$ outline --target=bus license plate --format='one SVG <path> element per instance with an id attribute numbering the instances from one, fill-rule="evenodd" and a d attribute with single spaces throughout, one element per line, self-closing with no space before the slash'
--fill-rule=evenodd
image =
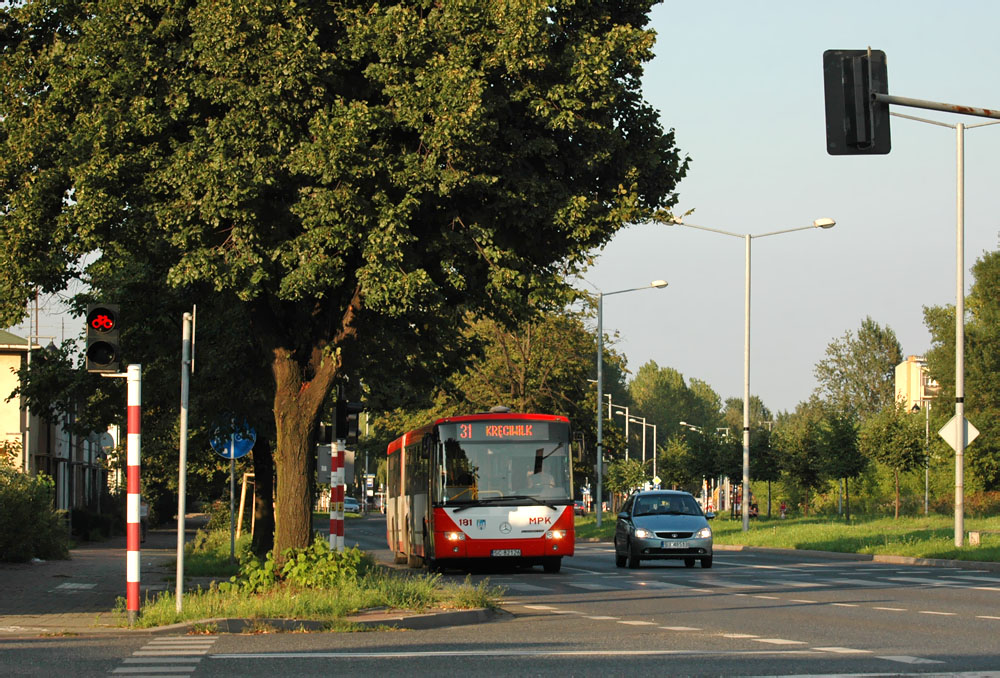
<path id="1" fill-rule="evenodd" d="M 665 541 L 661 543 L 661 548 L 671 549 L 684 548 L 687 546 L 685 542 L 673 541 Z"/>
<path id="2" fill-rule="evenodd" d="M 496 557 L 510 557 L 514 556 L 517 557 L 521 556 L 521 549 L 495 549 L 491 551 L 491 556 Z"/>

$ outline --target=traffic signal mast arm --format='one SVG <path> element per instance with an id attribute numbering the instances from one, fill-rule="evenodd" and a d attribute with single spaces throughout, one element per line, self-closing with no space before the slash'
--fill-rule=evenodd
<path id="1" fill-rule="evenodd" d="M 936 110 L 951 113 L 970 115 L 989 118 L 1000 119 L 1000 109 L 988 109 L 929 101 L 880 93 L 872 93 L 872 99 L 877 102 L 931 110 Z"/>

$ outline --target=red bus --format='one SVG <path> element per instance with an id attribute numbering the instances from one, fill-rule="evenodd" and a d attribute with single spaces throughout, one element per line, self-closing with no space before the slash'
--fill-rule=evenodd
<path id="1" fill-rule="evenodd" d="M 491 413 L 444 418 L 404 434 L 388 446 L 388 476 L 386 502 L 387 540 L 397 562 L 439 570 L 448 567 L 466 567 L 477 562 L 500 561 L 528 565 L 541 564 L 546 572 L 558 573 L 563 557 L 574 554 L 574 522 L 569 420 L 565 417 L 541 414 L 518 414 L 496 410 Z"/>

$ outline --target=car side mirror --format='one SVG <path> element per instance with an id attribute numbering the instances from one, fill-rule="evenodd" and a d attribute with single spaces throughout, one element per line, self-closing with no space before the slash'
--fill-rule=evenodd
<path id="1" fill-rule="evenodd" d="M 705 517 L 710 520 L 715 518 L 716 514 L 710 511 L 705 513 Z"/>
<path id="2" fill-rule="evenodd" d="M 621 519 L 626 519 L 626 521 L 629 517 L 629 514 L 626 512 L 620 512 L 622 513 L 618 513 L 618 518 Z"/>

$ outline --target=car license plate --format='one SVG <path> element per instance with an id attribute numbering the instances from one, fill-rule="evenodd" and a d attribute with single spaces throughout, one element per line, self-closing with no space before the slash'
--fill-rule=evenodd
<path id="1" fill-rule="evenodd" d="M 502 557 L 521 556 L 521 549 L 495 549 L 491 551 L 491 556 L 496 557 Z"/>
<path id="2" fill-rule="evenodd" d="M 688 545 L 684 542 L 680 541 L 662 541 L 661 544 L 661 548 L 672 549 L 680 548 L 684 548 Z"/>

